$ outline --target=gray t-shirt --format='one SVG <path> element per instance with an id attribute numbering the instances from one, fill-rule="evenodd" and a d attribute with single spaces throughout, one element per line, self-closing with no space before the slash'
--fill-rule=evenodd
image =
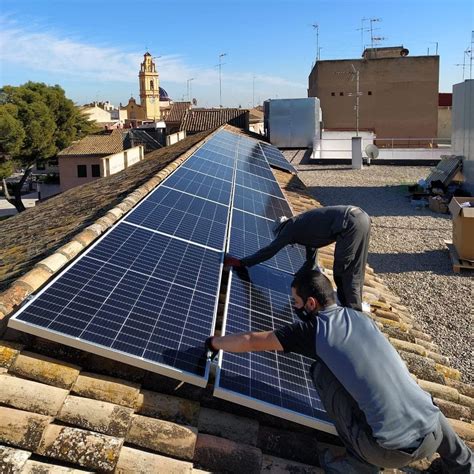
<path id="1" fill-rule="evenodd" d="M 433 431 L 439 416 L 439 410 L 432 402 L 430 395 L 422 390 L 414 380 L 397 352 L 369 317 L 350 308 L 344 308 L 333 305 L 319 312 L 317 316 L 306 322 L 301 322 L 278 329 L 275 334 L 286 352 L 297 352 L 324 362 L 329 369 L 355 400 L 366 418 L 378 443 L 388 449 L 404 449 Z"/>

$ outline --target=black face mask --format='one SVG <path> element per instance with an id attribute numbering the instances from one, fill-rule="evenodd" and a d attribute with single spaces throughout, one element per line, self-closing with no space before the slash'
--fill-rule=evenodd
<path id="1" fill-rule="evenodd" d="M 312 314 L 307 311 L 304 307 L 300 308 L 297 308 L 293 307 L 293 310 L 297 316 L 301 321 L 305 322 L 311 319 L 312 315 Z"/>

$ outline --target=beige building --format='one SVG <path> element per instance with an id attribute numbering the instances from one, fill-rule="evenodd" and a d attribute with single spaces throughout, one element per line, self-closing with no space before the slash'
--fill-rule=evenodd
<path id="1" fill-rule="evenodd" d="M 97 134 L 90 135 L 61 151 L 58 156 L 61 192 L 72 188 L 103 177 L 112 175 L 140 161 L 144 158 L 144 152 L 142 144 L 128 149 L 124 149 L 124 142 L 122 130 L 114 130 L 110 132 L 101 132 Z"/>
<path id="2" fill-rule="evenodd" d="M 438 134 L 438 99 L 439 77 L 439 56 L 408 56 L 408 50 L 401 47 L 365 49 L 362 59 L 332 60 L 317 61 L 309 77 L 308 97 L 319 97 L 322 111 L 324 129 L 335 130 L 356 130 L 356 111 L 357 71 L 359 71 L 359 129 L 374 131 L 378 138 L 435 138 Z M 406 146 L 409 142 L 398 141 L 398 146 Z"/>
<path id="3" fill-rule="evenodd" d="M 96 122 L 99 124 L 109 123 L 112 121 L 111 114 L 110 110 L 105 110 L 101 107 L 96 104 L 80 107 L 81 114 L 87 115 L 88 119 Z"/>

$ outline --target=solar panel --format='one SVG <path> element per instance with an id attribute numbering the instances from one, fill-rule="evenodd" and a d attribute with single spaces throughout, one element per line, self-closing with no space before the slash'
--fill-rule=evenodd
<path id="1" fill-rule="evenodd" d="M 273 239 L 272 227 L 273 221 L 235 209 L 233 209 L 232 216 L 230 236 L 229 253 L 238 258 L 249 256 L 266 246 L 270 244 Z M 262 263 L 263 265 L 275 268 L 293 274 L 299 270 L 305 261 L 306 255 L 304 247 L 297 245 L 288 245 L 282 249 L 272 258 Z"/>
<path id="2" fill-rule="evenodd" d="M 272 220 L 282 216 L 291 217 L 293 214 L 286 200 L 278 198 L 274 196 L 240 186 L 236 184 L 235 189 L 233 206 L 238 209 L 243 210 L 256 215 L 265 217 Z"/>
<path id="3" fill-rule="evenodd" d="M 221 353 L 220 356 L 214 392 L 215 396 L 324 431 L 336 433 L 330 421 L 309 375 L 312 360 L 297 354 L 266 351 L 247 353 Z M 252 269 L 244 276 L 233 271 L 229 279 L 228 296 L 224 318 L 224 334 L 230 334 L 251 331 L 270 331 L 295 321 L 291 306 L 290 295 L 291 275 L 258 266 Z"/>
<path id="4" fill-rule="evenodd" d="M 128 214 L 125 219 L 126 222 L 133 223 L 152 230 L 156 230 L 168 235 L 194 242 L 219 250 L 223 250 L 226 235 L 228 212 L 228 206 L 220 204 L 162 186 L 160 186 Z"/>
<path id="5" fill-rule="evenodd" d="M 264 167 L 255 164 L 248 161 L 237 160 L 236 164 L 237 170 L 249 173 L 261 177 L 268 179 L 273 180 L 275 179 L 273 173 L 269 167 L 266 163 Z"/>
<path id="6" fill-rule="evenodd" d="M 277 197 L 284 198 L 282 191 L 275 179 L 271 180 L 262 178 L 262 177 L 238 170 L 236 173 L 236 184 L 246 187 L 250 189 L 257 189 L 263 193 L 270 194 Z"/>
<path id="7" fill-rule="evenodd" d="M 267 160 L 270 165 L 290 172 L 296 174 L 297 172 L 295 168 L 289 163 L 281 152 L 274 146 L 264 142 L 260 142 L 260 146 L 261 146 Z"/>
<path id="8" fill-rule="evenodd" d="M 221 253 L 146 230 L 122 222 L 110 231 L 79 260 L 56 278 L 10 320 L 9 326 L 34 334 L 202 386 L 206 385 L 208 370 L 203 359 L 202 342 L 212 331 L 214 326 L 221 269 Z"/>
<path id="9" fill-rule="evenodd" d="M 180 168 L 169 177 L 165 181 L 162 186 L 185 192 L 197 196 L 222 204 L 229 205 L 230 201 L 231 191 L 232 184 L 230 182 L 202 174 L 186 168 Z"/>
<path id="10" fill-rule="evenodd" d="M 221 179 L 232 182 L 234 172 L 233 168 L 229 166 L 219 165 L 200 156 L 192 156 L 182 164 L 182 167 L 196 171 L 203 174 Z"/>

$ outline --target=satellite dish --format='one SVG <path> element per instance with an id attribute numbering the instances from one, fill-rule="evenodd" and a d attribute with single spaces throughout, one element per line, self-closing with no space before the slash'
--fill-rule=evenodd
<path id="1" fill-rule="evenodd" d="M 368 144 L 365 148 L 365 152 L 367 156 L 367 165 L 370 166 L 371 159 L 375 159 L 377 158 L 379 154 L 379 150 L 377 146 L 371 143 L 372 144 Z"/>
<path id="2" fill-rule="evenodd" d="M 404 57 L 408 56 L 409 52 L 409 50 L 405 48 L 403 48 L 400 52 L 400 56 Z"/>

